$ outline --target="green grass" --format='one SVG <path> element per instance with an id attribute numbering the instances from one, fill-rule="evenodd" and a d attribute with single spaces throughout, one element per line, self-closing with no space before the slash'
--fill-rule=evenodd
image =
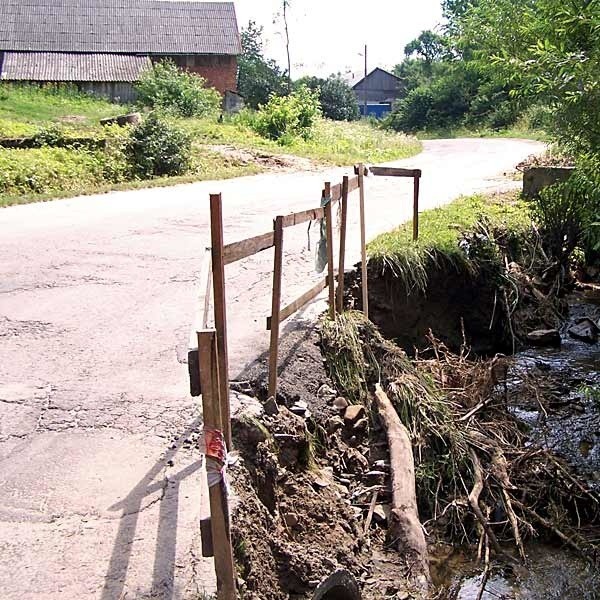
<path id="1" fill-rule="evenodd" d="M 7 191 L 0 194 L 0 207 L 85 195 L 99 194 L 108 192 L 173 186 L 207 180 L 219 180 L 258 174 L 264 170 L 261 166 L 253 164 L 245 164 L 209 151 L 198 148 L 194 148 L 193 169 L 189 174 L 173 177 L 160 177 L 148 180 L 137 179 L 115 182 L 103 180 L 96 167 L 89 167 L 76 176 L 82 160 L 81 152 L 67 149 L 44 149 L 34 150 L 0 150 L 0 172 L 2 168 L 2 152 L 12 153 L 21 152 L 27 153 L 27 160 L 23 161 L 21 156 L 11 153 L 11 158 L 18 162 L 22 172 L 19 178 L 19 183 L 30 181 L 39 186 L 44 181 L 51 181 L 44 187 L 32 188 L 28 191 L 21 188 L 21 192 Z M 67 163 L 75 174 L 63 183 L 52 178 Z M 54 151 L 61 151 L 62 162 L 57 163 Z M 48 160 L 48 154 L 42 154 L 50 150 L 52 160 Z M 2 173 L 0 173 L 0 190 L 2 186 Z"/>
<path id="2" fill-rule="evenodd" d="M 417 154 L 423 149 L 417 138 L 379 129 L 366 122 L 336 122 L 328 120 L 319 120 L 315 128 L 312 138 L 307 141 L 297 137 L 291 144 L 283 145 L 261 137 L 240 119 L 233 118 L 221 123 L 210 120 L 184 120 L 182 126 L 201 142 L 213 144 L 227 144 L 241 149 L 258 150 L 273 154 L 290 154 L 311 159 L 328 165 L 347 166 L 358 162 L 377 163 L 407 158 Z"/>
<path id="3" fill-rule="evenodd" d="M 550 138 L 546 132 L 539 130 L 533 130 L 526 127 L 516 126 L 511 128 L 499 130 L 485 128 L 479 129 L 471 129 L 463 127 L 448 129 L 442 129 L 430 131 L 422 131 L 417 133 L 418 140 L 446 139 L 467 138 L 506 138 L 525 139 L 544 142 L 548 142 Z"/>
<path id="4" fill-rule="evenodd" d="M 370 260 L 392 269 L 395 274 L 406 282 L 409 289 L 426 290 L 427 280 L 427 272 L 432 262 L 438 264 L 444 263 L 450 265 L 459 272 L 473 273 L 478 266 L 459 245 L 464 232 L 475 232 L 479 223 L 484 223 L 487 230 L 502 229 L 517 233 L 527 229 L 531 222 L 528 205 L 515 194 L 511 193 L 497 196 L 475 195 L 461 198 L 444 207 L 424 211 L 420 216 L 418 243 L 413 241 L 412 222 L 405 223 L 397 229 L 379 236 L 369 244 L 367 249 Z"/>
<path id="5" fill-rule="evenodd" d="M 0 120 L 5 123 L 10 122 L 17 124 L 33 126 L 46 126 L 52 123 L 65 124 L 75 129 L 84 130 L 99 128 L 99 119 L 127 112 L 132 108 L 125 105 L 119 105 L 81 93 L 69 88 L 43 87 L 37 87 L 26 85 L 19 86 L 3 84 L 0 88 Z"/>
<path id="6" fill-rule="evenodd" d="M 264 172 L 263 166 L 234 159 L 211 151 L 210 145 L 226 145 L 241 149 L 274 155 L 289 154 L 311 159 L 324 165 L 351 165 L 359 162 L 374 163 L 406 158 L 420 152 L 421 144 L 416 138 L 383 131 L 366 122 L 346 123 L 319 120 L 310 140 L 296 139 L 284 146 L 261 137 L 251 129 L 243 117 L 226 117 L 221 124 L 215 119 L 177 119 L 177 123 L 193 136 L 193 169 L 185 176 L 139 181 L 114 176 L 114 167 L 120 169 L 121 165 L 110 165 L 111 158 L 100 151 L 92 152 L 68 148 L 10 149 L 0 149 L 0 206 L 121 189 L 164 186 L 210 179 L 223 179 Z M 65 88 L 0 84 L 0 137 L 29 137 L 50 126 L 59 126 L 64 136 L 77 135 L 103 137 L 111 133 L 100 126 L 99 119 L 130 111 L 133 107 L 116 104 Z"/>

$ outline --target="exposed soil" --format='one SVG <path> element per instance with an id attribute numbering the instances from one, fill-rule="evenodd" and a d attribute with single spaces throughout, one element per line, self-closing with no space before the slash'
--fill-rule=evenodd
<path id="1" fill-rule="evenodd" d="M 207 145 L 206 148 L 212 151 L 234 160 L 244 165 L 253 164 L 257 164 L 264 167 L 269 170 L 288 172 L 303 171 L 317 171 L 322 169 L 323 165 L 313 160 L 293 155 L 283 154 L 274 154 L 247 149 L 238 148 L 228 145 Z"/>
<path id="2" fill-rule="evenodd" d="M 482 274 L 474 278 L 466 274 L 457 272 L 444 266 L 432 267 L 428 272 L 428 286 L 425 293 L 415 290 L 408 290 L 403 281 L 396 277 L 391 270 L 370 264 L 368 269 L 369 289 L 369 317 L 378 327 L 386 338 L 394 341 L 410 354 L 415 348 L 421 350 L 429 346 L 428 335 L 430 331 L 451 350 L 458 351 L 466 343 L 478 355 L 488 355 L 498 352 L 509 352 L 512 342 L 507 335 L 506 316 L 502 302 L 497 295 L 495 286 Z M 358 269 L 347 275 L 348 305 L 362 311 L 361 273 Z"/>
<path id="3" fill-rule="evenodd" d="M 364 600 L 409 597 L 409 574 L 402 557 L 396 551 L 386 551 L 386 503 L 389 492 L 384 482 L 388 470 L 386 437 L 377 424 L 361 415 L 353 424 L 344 419 L 346 402 L 339 397 L 326 373 L 315 326 L 307 324 L 288 331 L 282 339 L 282 356 L 289 356 L 293 350 L 294 361 L 283 360 L 278 397 L 278 414 L 269 416 L 263 412 L 258 418 L 238 417 L 234 422 L 235 444 L 243 460 L 234 473 L 236 493 L 240 498 L 233 520 L 236 560 L 241 565 L 243 584 L 242 597 L 254 600 L 276 600 L 290 598 L 311 598 L 320 581 L 338 569 L 347 569 L 358 581 Z M 265 356 L 245 372 L 246 381 L 237 384 L 238 389 L 253 389 L 259 397 L 265 398 Z M 364 524 L 376 491 L 376 514 L 367 529 Z M 273 412 L 273 403 L 269 402 L 264 406 L 268 412 Z M 304 416 L 293 414 L 286 406 L 300 413 Z"/>

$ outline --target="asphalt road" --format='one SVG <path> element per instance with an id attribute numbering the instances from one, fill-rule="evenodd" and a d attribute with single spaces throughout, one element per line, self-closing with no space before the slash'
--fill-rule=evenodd
<path id="1" fill-rule="evenodd" d="M 198 416 L 197 403 L 187 395 L 186 343 L 196 304 L 196 286 L 203 249 L 209 244 L 208 194 L 221 191 L 224 201 L 225 239 L 227 243 L 270 230 L 274 216 L 318 205 L 323 181 L 338 182 L 348 169 L 335 169 L 323 172 L 266 174 L 247 178 L 79 198 L 0 209 L 0 567 L 0 594 L 4 599 L 57 598 L 187 598 L 214 587 L 211 565 L 198 557 L 198 518 L 206 512 L 201 463 L 186 442 Z M 516 188 L 520 183 L 506 176 L 522 158 L 543 148 L 540 143 L 508 139 L 427 141 L 422 155 L 392 164 L 422 169 L 422 210 L 444 204 L 465 193 Z M 265 319 L 270 310 L 272 250 L 227 268 L 231 378 L 268 347 Z M 411 218 L 411 182 L 370 177 L 367 189 L 369 237 Z M 286 231 L 283 303 L 296 297 L 314 281 L 315 227 L 309 251 L 306 225 Z M 349 264 L 358 257 L 356 195 L 351 199 Z"/>

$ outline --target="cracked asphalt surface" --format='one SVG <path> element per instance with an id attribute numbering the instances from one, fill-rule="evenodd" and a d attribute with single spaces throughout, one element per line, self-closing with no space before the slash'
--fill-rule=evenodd
<path id="1" fill-rule="evenodd" d="M 274 216 L 318 205 L 323 181 L 337 182 L 348 168 L 306 173 L 271 173 L 248 178 L 55 201 L 0 210 L 0 543 L 0 591 L 3 599 L 138 598 L 197 598 L 201 591 L 212 592 L 215 584 L 211 562 L 200 558 L 198 522 L 207 510 L 201 459 L 193 449 L 198 427 L 198 405 L 187 393 L 187 340 L 196 305 L 196 287 L 202 252 L 209 243 L 208 193 L 223 192 L 226 243 L 270 230 Z M 392 164 L 423 169 L 422 209 L 444 204 L 462 194 L 516 188 L 520 183 L 505 174 L 527 155 L 544 149 L 538 142 L 503 139 L 486 139 L 426 141 L 423 154 Z M 270 309 L 272 250 L 227 268 L 231 375 L 233 379 L 269 345 L 264 323 Z M 370 237 L 410 218 L 412 189 L 410 181 L 371 177 L 367 183 L 368 231 Z M 317 227 L 313 227 L 311 250 L 305 225 L 286 231 L 283 304 L 303 293 L 317 277 L 313 271 Z M 351 197 L 348 265 L 358 258 L 356 194 Z M 304 314 L 313 314 L 324 305 L 320 299 Z"/>

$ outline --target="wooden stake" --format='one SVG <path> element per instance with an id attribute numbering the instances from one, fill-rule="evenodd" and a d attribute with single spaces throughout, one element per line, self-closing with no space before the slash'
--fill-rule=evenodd
<path id="1" fill-rule="evenodd" d="M 366 243 L 366 226 L 365 203 L 364 170 L 364 166 L 361 162 L 358 166 L 359 191 L 360 195 L 360 219 L 361 241 L 361 259 L 362 263 L 361 267 L 362 275 L 362 294 L 363 312 L 366 318 L 369 318 L 368 282 L 367 262 Z"/>
<path id="2" fill-rule="evenodd" d="M 330 317 L 332 320 L 336 318 L 335 294 L 335 272 L 334 265 L 333 242 L 333 228 L 332 203 L 330 200 L 325 207 L 326 230 L 327 240 L 328 274 L 329 299 L 330 308 L 329 309 Z M 331 198 L 331 185 L 328 181 L 325 185 L 324 198 Z"/>
<path id="3" fill-rule="evenodd" d="M 269 396 L 276 399 L 278 372 L 277 374 L 278 362 L 278 353 L 280 322 L 282 277 L 283 249 L 283 244 L 284 216 L 279 216 L 275 219 L 274 226 L 274 243 L 275 247 L 271 320 L 271 331 L 269 365 Z"/>
<path id="4" fill-rule="evenodd" d="M 211 527 L 215 569 L 217 580 L 217 591 L 219 600 L 233 600 L 237 599 L 236 586 L 236 576 L 231 539 L 229 510 L 226 485 L 223 479 L 216 483 L 212 481 L 207 470 L 211 516 Z M 218 333 L 213 329 L 198 332 L 199 366 L 202 391 L 203 418 L 205 430 L 222 431 L 222 426 L 219 396 L 221 387 L 219 383 Z M 215 459 L 207 458 L 207 464 Z"/>
<path id="5" fill-rule="evenodd" d="M 420 182 L 420 177 L 416 176 L 414 178 L 414 192 L 413 215 L 413 240 L 417 241 L 419 237 L 419 204 Z"/>
<path id="6" fill-rule="evenodd" d="M 338 277 L 337 298 L 337 309 L 340 314 L 344 311 L 344 282 L 345 264 L 346 246 L 347 224 L 348 203 L 349 185 L 349 180 L 348 176 L 344 176 L 342 186 L 341 211 L 340 243 Z"/>
<path id="7" fill-rule="evenodd" d="M 228 361 L 226 304 L 225 285 L 225 276 L 223 248 L 224 248 L 223 237 L 222 200 L 221 194 L 210 194 L 211 227 L 213 280 L 214 306 L 214 320 L 217 333 L 218 362 L 220 375 L 219 379 L 220 387 L 220 405 L 223 430 L 228 450 L 232 449 L 230 417 L 229 382 Z"/>

